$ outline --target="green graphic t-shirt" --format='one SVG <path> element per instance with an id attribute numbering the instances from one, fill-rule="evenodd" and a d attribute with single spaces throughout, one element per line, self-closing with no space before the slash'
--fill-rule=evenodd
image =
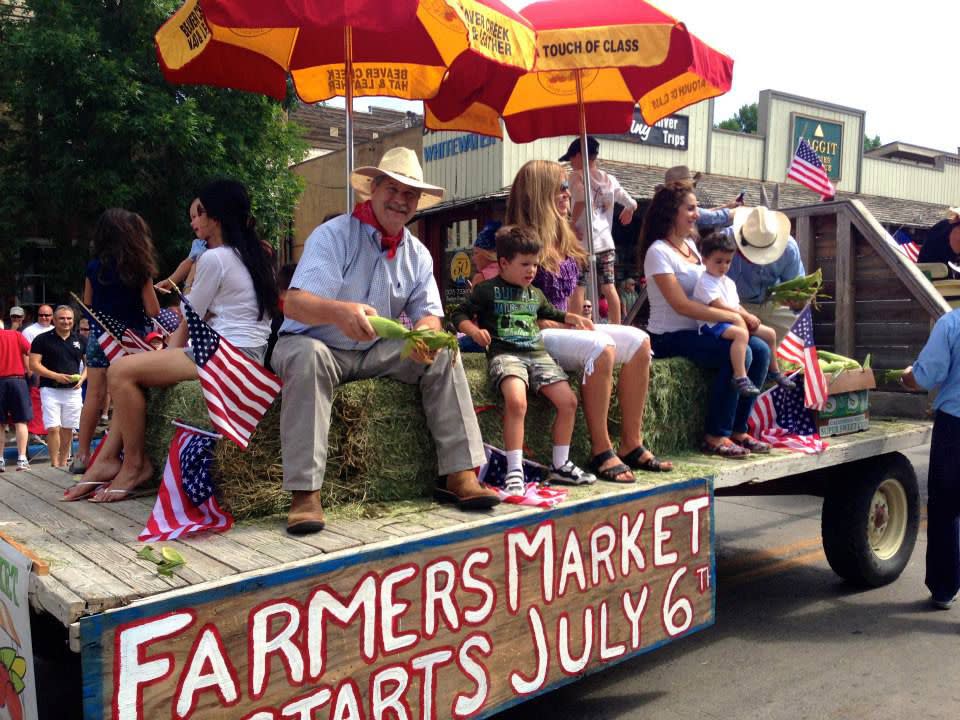
<path id="1" fill-rule="evenodd" d="M 554 307 L 539 289 L 531 286 L 525 288 L 508 283 L 498 276 L 475 286 L 465 302 L 452 312 L 451 319 L 456 328 L 463 320 L 473 320 L 491 335 L 491 343 L 487 350 L 488 356 L 513 352 L 542 351 L 544 347 L 540 330 L 537 324 L 537 319 L 546 319 L 564 323 L 565 313 Z"/>

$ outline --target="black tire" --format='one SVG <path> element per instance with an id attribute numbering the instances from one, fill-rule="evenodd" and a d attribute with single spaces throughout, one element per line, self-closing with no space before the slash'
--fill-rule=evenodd
<path id="1" fill-rule="evenodd" d="M 831 477 L 824 500 L 821 525 L 823 547 L 830 566 L 841 577 L 860 586 L 877 587 L 890 583 L 897 579 L 909 561 L 916 541 L 919 524 L 919 491 L 915 472 L 909 460 L 899 453 L 892 453 L 872 459 L 841 466 Z"/>

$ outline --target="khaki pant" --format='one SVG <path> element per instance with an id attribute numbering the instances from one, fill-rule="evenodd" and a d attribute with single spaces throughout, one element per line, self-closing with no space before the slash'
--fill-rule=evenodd
<path id="1" fill-rule="evenodd" d="M 758 305 L 750 303 L 740 302 L 743 308 L 760 319 L 762 323 L 773 328 L 776 333 L 778 346 L 795 322 L 797 314 L 789 308 L 769 302 Z"/>
<path id="2" fill-rule="evenodd" d="M 432 365 L 424 365 L 400 357 L 401 343 L 380 341 L 366 351 L 338 350 L 306 335 L 287 335 L 278 339 L 271 364 L 283 381 L 280 431 L 282 444 L 283 488 L 289 491 L 312 491 L 321 488 L 326 466 L 333 390 L 341 384 L 356 380 L 381 377 L 419 385 L 427 424 L 436 445 L 439 476 L 480 466 L 485 460 L 481 436 L 462 362 L 452 364 L 449 351 L 441 351 Z"/>

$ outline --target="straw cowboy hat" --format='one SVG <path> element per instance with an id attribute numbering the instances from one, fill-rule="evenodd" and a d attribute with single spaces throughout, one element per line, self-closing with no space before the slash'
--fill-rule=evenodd
<path id="1" fill-rule="evenodd" d="M 960 217 L 960 206 L 956 207 L 949 207 L 945 210 L 944 215 L 945 217 L 955 223 Z"/>
<path id="2" fill-rule="evenodd" d="M 763 206 L 758 206 L 746 211 L 740 211 L 735 214 L 732 227 L 738 249 L 752 264 L 763 265 L 772 263 L 779 259 L 785 250 L 790 235 L 791 227 L 789 219 L 783 213 L 771 210 Z"/>
<path id="3" fill-rule="evenodd" d="M 374 178 L 385 175 L 409 187 L 423 191 L 417 209 L 421 210 L 432 206 L 443 200 L 444 188 L 423 182 L 422 168 L 416 153 L 411 149 L 403 147 L 396 147 L 385 152 L 378 166 L 365 166 L 357 168 L 352 174 L 350 179 L 352 187 L 362 196 L 369 197 L 371 193 L 372 182 Z"/>
<path id="4" fill-rule="evenodd" d="M 682 165 L 672 167 L 666 170 L 664 178 L 664 185 L 677 182 L 688 182 L 696 186 L 701 177 L 701 173 L 692 174 L 690 170 L 687 166 Z"/>

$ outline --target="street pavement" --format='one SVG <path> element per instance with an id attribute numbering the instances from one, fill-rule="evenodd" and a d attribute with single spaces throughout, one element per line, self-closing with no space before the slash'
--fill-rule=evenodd
<path id="1" fill-rule="evenodd" d="M 502 713 L 497 720 L 528 718 L 690 720 L 703 718 L 785 720 L 891 720 L 956 718 L 960 709 L 960 604 L 951 611 L 932 611 L 924 584 L 925 523 L 908 567 L 893 585 L 866 591 L 845 584 L 829 568 L 820 544 L 820 499 L 806 496 L 718 498 L 716 511 L 717 597 L 716 625 L 660 649 L 595 674 Z M 920 479 L 923 508 L 926 501 L 927 447 L 908 453 Z"/>

